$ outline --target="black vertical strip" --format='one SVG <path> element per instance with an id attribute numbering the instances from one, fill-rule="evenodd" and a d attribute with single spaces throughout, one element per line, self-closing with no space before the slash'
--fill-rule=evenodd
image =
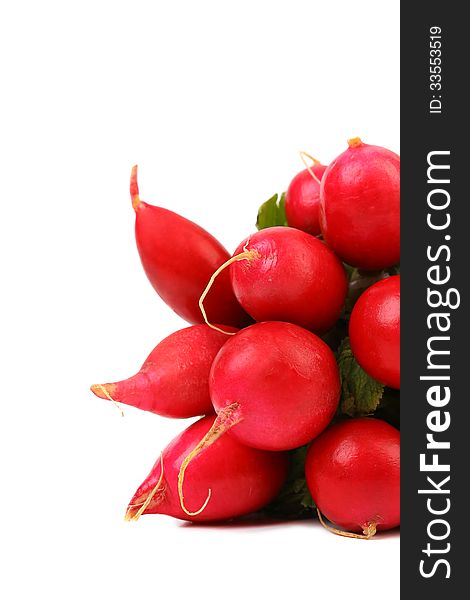
<path id="1" fill-rule="evenodd" d="M 402 209 L 401 314 L 402 365 L 401 370 L 402 497 L 401 540 L 401 582 L 402 598 L 464 598 L 470 571 L 466 541 L 469 529 L 467 488 L 470 475 L 468 464 L 470 437 L 470 393 L 467 381 L 470 377 L 470 354 L 466 343 L 470 330 L 468 323 L 469 276 L 466 266 L 469 256 L 470 237 L 468 212 L 469 200 L 463 183 L 470 169 L 468 145 L 463 146 L 469 120 L 465 109 L 468 72 L 468 28 L 461 3 L 430 0 L 419 7 L 409 3 L 401 2 L 401 205 Z M 420 466 L 420 454 L 425 454 L 425 464 L 437 461 L 439 469 L 450 466 L 450 471 L 424 471 Z M 450 448 L 427 448 L 429 433 L 433 442 L 450 443 Z M 439 292 L 442 297 L 442 305 L 431 308 L 428 301 L 428 290 L 435 290 L 429 301 L 439 305 Z M 428 182 L 428 161 L 451 168 L 432 168 Z M 447 380 L 420 380 L 420 376 L 451 378 Z M 453 308 L 443 305 L 447 298 L 454 307 L 460 296 L 460 306 Z M 450 351 L 450 354 L 430 354 L 430 350 Z M 446 386 L 451 399 L 445 404 Z M 435 154 L 430 157 L 429 152 L 446 152 L 450 154 Z M 437 405 L 431 407 L 428 397 Z M 429 360 L 435 368 L 429 368 Z"/>

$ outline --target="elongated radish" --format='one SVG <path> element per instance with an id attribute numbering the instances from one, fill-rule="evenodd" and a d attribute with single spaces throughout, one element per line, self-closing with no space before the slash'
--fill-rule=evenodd
<path id="1" fill-rule="evenodd" d="M 149 280 L 160 297 L 181 317 L 191 323 L 203 323 L 203 318 L 198 306 L 198 301 L 212 273 L 229 258 L 228 252 L 212 235 L 194 223 L 169 210 L 147 204 L 140 199 L 137 178 L 137 166 L 132 169 L 130 188 L 132 202 L 136 215 L 135 231 L 137 246 L 143 266 Z M 211 322 L 238 327 L 242 327 L 249 322 L 249 318 L 238 303 L 233 293 L 228 273 L 223 273 L 216 281 L 207 298 L 206 309 Z"/>
<path id="2" fill-rule="evenodd" d="M 208 445 L 194 460 L 188 468 L 183 490 L 185 511 L 180 503 L 178 488 L 178 475 L 182 462 L 192 451 L 209 430 L 213 422 L 213 418 L 205 417 L 192 425 L 175 438 L 166 448 L 132 498 L 127 509 L 126 520 L 136 520 L 142 514 L 163 514 L 191 521 L 213 521 L 234 518 L 260 509 L 276 496 L 284 481 L 287 473 L 288 460 L 286 454 L 267 452 L 247 447 L 231 437 L 225 436 Z M 204 504 L 209 490 L 209 500 Z M 204 506 L 202 511 L 197 510 Z"/>
<path id="3" fill-rule="evenodd" d="M 307 485 L 319 510 L 333 523 L 349 532 L 363 532 L 363 536 L 370 537 L 378 530 L 392 529 L 400 524 L 400 435 L 398 430 L 381 420 L 366 417 L 345 420 L 330 427 L 314 441 L 308 451 L 305 468 Z M 342 534 L 341 530 L 334 533 Z"/>
<path id="4" fill-rule="evenodd" d="M 286 227 L 272 227 L 259 231 L 240 244 L 230 262 L 230 269 L 233 289 L 239 302 L 256 321 L 285 321 L 299 325 L 316 333 L 323 333 L 333 326 L 340 315 L 347 291 L 347 281 L 343 266 L 334 254 L 324 243 L 310 235 L 297 229 Z"/>
<path id="5" fill-rule="evenodd" d="M 320 220 L 322 232 L 327 243 L 344 262 L 365 270 L 378 270 L 397 264 L 400 258 L 400 158 L 393 152 L 384 148 L 363 143 L 358 137 L 348 141 L 349 148 L 335 159 L 329 166 L 322 178 L 320 192 Z"/>
<path id="6" fill-rule="evenodd" d="M 213 407 L 210 399 L 208 379 L 212 363 L 219 350 L 227 340 L 227 336 L 205 325 L 194 325 L 175 332 L 160 342 L 148 356 L 138 373 L 128 379 L 114 383 L 92 385 L 91 389 L 98 397 L 110 399 L 167 417 L 184 418 L 208 414 L 213 412 Z M 227 331 L 236 333 L 236 329 L 225 326 Z"/>

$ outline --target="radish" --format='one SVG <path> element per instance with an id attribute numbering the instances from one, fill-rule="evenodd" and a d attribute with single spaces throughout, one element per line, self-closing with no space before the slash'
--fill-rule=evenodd
<path id="1" fill-rule="evenodd" d="M 358 137 L 348 141 L 349 148 L 330 164 L 323 176 L 320 191 L 320 220 L 322 232 L 327 244 L 346 263 L 365 270 L 378 270 L 397 264 L 400 258 L 400 159 L 396 154 L 384 148 L 365 144 Z"/>
<path id="2" fill-rule="evenodd" d="M 317 160 L 313 158 L 313 165 L 297 174 L 290 183 L 286 193 L 285 202 L 285 209 L 288 225 L 294 227 L 315 236 L 320 234 L 320 217 L 319 213 L 320 195 L 320 181 L 327 167 L 323 165 Z M 315 178 L 311 175 L 315 174 Z"/>
<path id="3" fill-rule="evenodd" d="M 349 333 L 352 352 L 360 365 L 369 375 L 384 384 L 396 389 L 400 389 L 400 276 L 396 275 L 378 282 L 367 289 L 359 298 L 352 311 L 349 324 Z"/>
<path id="4" fill-rule="evenodd" d="M 240 421 L 229 433 L 239 441 L 250 446 L 266 450 L 286 450 L 295 448 L 309 442 L 327 426 L 333 417 L 338 406 L 340 387 L 339 376 L 334 354 L 322 340 L 312 333 L 293 324 L 280 322 L 266 322 L 253 325 L 234 335 L 220 350 L 212 366 L 209 380 L 212 403 L 219 416 L 229 410 L 231 423 L 235 420 Z M 231 410 L 237 404 L 236 411 Z"/>
<path id="5" fill-rule="evenodd" d="M 320 338 L 308 331 L 290 323 L 276 322 L 266 322 L 253 325 L 233 335 L 219 351 L 212 366 L 209 380 L 212 403 L 218 414 L 212 426 L 193 451 L 182 463 L 179 475 L 180 489 L 183 485 L 186 470 L 193 459 L 207 446 L 227 432 L 241 443 L 260 450 L 281 451 L 295 448 L 308 442 L 321 432 L 333 418 L 339 402 L 340 386 L 338 369 L 333 352 Z"/>
<path id="6" fill-rule="evenodd" d="M 232 437 L 226 436 L 208 445 L 197 457 L 188 469 L 184 486 L 184 502 L 180 504 L 178 486 L 178 475 L 182 462 L 195 448 L 199 441 L 209 430 L 213 422 L 213 417 L 205 417 L 196 422 L 180 434 L 167 446 L 147 477 L 137 490 L 130 502 L 126 515 L 126 520 L 136 520 L 143 514 L 162 514 L 191 521 L 208 521 L 223 520 L 243 515 L 260 509 L 277 495 L 287 475 L 288 462 L 287 453 L 274 453 L 257 450 L 241 444 Z M 202 505 L 201 509 L 191 512 L 185 507 L 198 508 Z"/>
<path id="7" fill-rule="evenodd" d="M 120 402 L 167 417 L 186 418 L 212 413 L 213 407 L 210 399 L 208 379 L 211 366 L 216 354 L 227 340 L 227 336 L 205 325 L 195 325 L 175 332 L 160 342 L 149 355 L 138 373 L 128 379 L 119 382 L 93 385 L 91 389 L 98 397 Z M 226 328 L 235 333 L 235 328 Z"/>
<path id="8" fill-rule="evenodd" d="M 317 333 L 323 333 L 332 327 L 339 318 L 345 299 L 347 288 L 347 281 L 344 269 L 341 263 L 333 253 L 324 243 L 310 235 L 297 229 L 286 227 L 270 227 L 257 232 L 251 236 L 238 247 L 233 257 L 215 272 L 200 300 L 202 310 L 205 296 L 215 278 L 225 267 L 230 266 L 233 289 L 238 300 L 245 310 L 257 321 L 284 321 L 296 324 Z"/>
<path id="9" fill-rule="evenodd" d="M 351 419 L 337 423 L 329 428 L 312 443 L 306 458 L 305 471 L 307 485 L 319 511 L 320 519 L 322 513 L 333 523 L 348 531 L 333 529 L 334 533 L 351 537 L 370 537 L 378 530 L 392 529 L 400 524 L 400 435 L 398 430 L 382 420 L 366 417 Z M 363 531 L 362 535 L 346 533 Z"/>
<path id="10" fill-rule="evenodd" d="M 149 280 L 158 294 L 177 314 L 190 323 L 203 323 L 203 318 L 198 306 L 198 301 L 212 273 L 229 258 L 229 254 L 217 240 L 201 227 L 169 210 L 147 204 L 140 199 L 137 178 L 137 167 L 133 167 L 131 176 L 130 191 L 136 215 L 135 231 L 137 246 L 143 266 Z M 228 273 L 221 276 L 215 284 L 207 300 L 207 311 L 212 322 L 241 327 L 249 323 L 249 318 L 239 305 L 233 293 Z"/>
<path id="11" fill-rule="evenodd" d="M 182 463 L 179 475 L 179 485 L 182 490 L 186 470 L 194 458 L 207 446 L 226 433 L 241 443 L 260 450 L 283 451 L 298 447 L 313 439 L 328 425 L 335 413 L 339 403 L 340 387 L 339 373 L 333 352 L 320 338 L 308 331 L 290 323 L 276 322 L 265 322 L 256 324 L 242 330 L 231 337 L 218 353 L 212 366 L 209 380 L 212 403 L 218 414 L 212 426 L 193 451 Z M 181 506 L 185 505 L 180 493 Z"/>

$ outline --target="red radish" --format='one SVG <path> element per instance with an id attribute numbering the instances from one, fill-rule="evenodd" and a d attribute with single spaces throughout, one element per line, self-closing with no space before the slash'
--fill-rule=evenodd
<path id="1" fill-rule="evenodd" d="M 397 264 L 400 258 L 400 159 L 396 154 L 384 148 L 365 144 L 358 137 L 348 141 L 349 148 L 331 163 L 323 176 L 320 191 L 320 219 L 322 232 L 329 247 L 346 263 L 365 270 L 377 270 Z"/>
<path id="2" fill-rule="evenodd" d="M 308 331 L 290 323 L 276 322 L 263 322 L 246 328 L 229 339 L 219 352 L 213 364 L 210 375 L 210 393 L 215 410 L 220 414 L 235 403 L 239 405 L 234 414 L 240 422 L 230 430 L 230 435 L 246 445 L 266 450 L 285 450 L 298 447 L 313 439 L 329 424 L 338 406 L 340 386 L 337 366 L 333 352 L 320 338 Z"/>
<path id="3" fill-rule="evenodd" d="M 347 288 L 347 281 L 343 265 L 324 243 L 310 235 L 299 230 L 287 227 L 272 227 L 259 231 L 240 244 L 231 260 L 230 268 L 233 288 L 236 296 L 243 308 L 257 321 L 284 321 L 296 324 L 317 333 L 323 333 L 332 327 L 339 318 L 345 299 Z"/>
<path id="4" fill-rule="evenodd" d="M 352 352 L 360 365 L 369 375 L 384 384 L 396 389 L 400 389 L 400 276 L 396 275 L 378 282 L 367 289 L 359 298 L 352 311 L 349 324 L 349 333 Z"/>
<path id="5" fill-rule="evenodd" d="M 198 301 L 212 273 L 229 258 L 228 252 L 212 235 L 194 223 L 169 210 L 147 204 L 140 199 L 137 178 L 137 167 L 133 167 L 131 176 L 130 191 L 136 215 L 135 231 L 137 246 L 143 266 L 149 280 L 162 299 L 181 317 L 191 323 L 203 323 L 203 318 L 198 306 Z M 206 308 L 210 321 L 242 328 L 249 320 L 237 301 L 232 290 L 228 273 L 225 273 L 218 279 L 207 299 Z"/>
<path id="6" fill-rule="evenodd" d="M 226 433 L 245 445 L 262 450 L 281 451 L 299 447 L 317 436 L 329 423 L 335 414 L 339 401 L 340 387 L 339 374 L 334 354 L 322 340 L 312 333 L 293 324 L 280 322 L 265 322 L 253 325 L 239 332 L 229 339 L 219 352 L 212 366 L 210 376 L 210 391 L 213 404 L 218 414 L 212 426 L 193 451 L 182 463 L 179 475 L 179 488 L 181 493 L 187 468 L 203 449 Z M 180 498 L 184 507 L 182 492 Z"/>
<path id="7" fill-rule="evenodd" d="M 327 167 L 323 165 L 318 161 L 314 159 L 314 164 L 309 168 L 302 171 L 297 174 L 290 183 L 285 196 L 285 208 L 288 225 L 294 227 L 315 236 L 320 234 L 320 217 L 319 213 L 320 195 L 320 185 L 318 181 L 311 176 L 310 169 L 317 179 L 321 180 L 324 173 Z"/>
<path id="8" fill-rule="evenodd" d="M 312 333 L 293 324 L 280 322 L 265 322 L 250 326 L 231 337 L 217 354 L 211 369 L 209 382 L 212 402 L 222 422 L 224 415 L 230 416 L 225 430 L 218 422 L 218 435 L 232 427 L 229 434 L 247 445 L 265 450 L 287 450 L 303 445 L 315 437 L 329 424 L 338 406 L 340 387 L 339 376 L 334 354 L 322 340 Z"/>
<path id="9" fill-rule="evenodd" d="M 260 509 L 277 495 L 287 475 L 288 460 L 286 453 L 274 453 L 253 449 L 241 444 L 232 437 L 226 436 L 209 445 L 196 457 L 187 471 L 184 487 L 184 503 L 180 504 L 178 486 L 178 474 L 183 461 L 195 448 L 199 441 L 209 430 L 213 422 L 213 417 L 205 417 L 192 425 L 175 438 L 166 448 L 146 479 L 139 487 L 130 502 L 126 515 L 126 520 L 136 520 L 143 514 L 163 514 L 191 521 L 208 521 L 223 520 L 243 515 Z M 204 504 L 209 489 L 209 500 Z M 193 514 L 186 507 L 193 509 Z"/>
<path id="10" fill-rule="evenodd" d="M 121 382 L 94 385 L 90 388 L 98 397 L 110 399 L 164 416 L 176 418 L 186 418 L 213 413 L 213 407 L 210 399 L 208 379 L 212 363 L 219 350 L 227 340 L 227 336 L 205 325 L 195 325 L 175 332 L 160 342 L 149 355 L 137 374 Z M 229 331 L 236 332 L 235 328 L 225 327 Z"/>
<path id="11" fill-rule="evenodd" d="M 384 421 L 367 417 L 346 420 L 332 426 L 314 441 L 308 451 L 305 467 L 307 485 L 318 508 L 331 522 L 348 531 L 355 532 L 363 532 L 365 537 L 370 537 L 378 530 L 392 529 L 400 524 L 400 432 Z M 343 533 L 334 529 L 336 533 Z"/>

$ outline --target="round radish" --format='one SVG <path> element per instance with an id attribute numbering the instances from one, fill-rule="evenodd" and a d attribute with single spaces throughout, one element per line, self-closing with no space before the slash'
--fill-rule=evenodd
<path id="1" fill-rule="evenodd" d="M 160 342 L 149 355 L 137 374 L 125 380 L 113 383 L 91 385 L 91 389 L 98 397 L 110 399 L 164 416 L 176 418 L 187 418 L 212 413 L 213 407 L 210 399 L 208 379 L 211 366 L 216 354 L 227 340 L 227 336 L 205 325 L 195 325 L 175 332 Z M 237 332 L 234 328 L 225 327 L 228 331 Z"/>
<path id="2" fill-rule="evenodd" d="M 183 461 L 195 448 L 211 427 L 214 418 L 205 417 L 193 424 L 174 439 L 166 448 L 143 483 L 139 487 L 131 500 L 126 513 L 126 520 L 136 520 L 142 514 L 163 514 L 191 521 L 207 521 L 222 520 L 240 516 L 260 509 L 277 495 L 287 475 L 288 460 L 286 453 L 272 453 L 254 449 L 241 444 L 232 437 L 226 436 L 209 445 L 195 458 L 187 469 L 184 485 L 184 503 L 180 503 L 178 487 L 178 474 Z"/>
<path id="3" fill-rule="evenodd" d="M 365 270 L 377 270 L 397 264 L 400 258 L 400 159 L 396 154 L 385 148 L 364 144 L 358 137 L 348 141 L 349 148 L 330 164 L 322 179 L 320 193 L 320 219 L 322 232 L 329 247 L 346 263 Z"/>
<path id="4" fill-rule="evenodd" d="M 363 369 L 372 377 L 384 384 L 396 389 L 400 389 L 400 276 L 396 275 L 378 282 L 367 289 L 359 298 L 352 311 L 349 324 L 349 333 L 352 352 Z"/>
<path id="5" fill-rule="evenodd" d="M 285 196 L 285 208 L 288 225 L 294 227 L 315 236 L 320 234 L 320 217 L 319 213 L 320 193 L 320 185 L 307 168 L 297 174 L 290 183 Z M 310 169 L 320 181 L 327 167 L 316 160 Z"/>
<path id="6" fill-rule="evenodd" d="M 305 467 L 307 485 L 318 508 L 331 522 L 348 531 L 355 532 L 363 532 L 368 537 L 378 530 L 392 529 L 400 524 L 400 435 L 398 430 L 381 420 L 370 418 L 355 418 L 338 423 L 332 426 L 314 441 L 308 451 Z"/>
<path id="7" fill-rule="evenodd" d="M 243 308 L 257 321 L 284 321 L 296 324 L 317 333 L 323 333 L 332 327 L 339 318 L 345 299 L 347 288 L 347 280 L 343 266 L 330 249 L 321 241 L 299 230 L 287 227 L 274 227 L 264 229 L 252 235 L 236 249 L 230 268 L 232 283 L 235 294 Z"/>
<path id="8" fill-rule="evenodd" d="M 140 199 L 137 181 L 137 167 L 133 168 L 131 179 L 130 190 L 136 216 L 135 231 L 137 246 L 143 266 L 149 280 L 160 297 L 181 317 L 191 323 L 204 323 L 203 317 L 198 305 L 198 301 L 212 273 L 229 258 L 228 252 L 212 235 L 194 223 L 169 210 L 147 204 Z M 206 310 L 211 322 L 241 327 L 248 323 L 249 319 L 238 303 L 233 293 L 228 273 L 222 273 L 212 288 L 206 302 Z"/>
<path id="9" fill-rule="evenodd" d="M 219 352 L 213 364 L 210 375 L 210 391 L 213 404 L 219 416 L 227 410 L 231 412 L 231 424 L 235 424 L 229 434 L 246 445 L 266 450 L 287 450 L 303 445 L 314 438 L 329 424 L 338 406 L 340 387 L 337 365 L 332 351 L 320 338 L 306 330 L 290 323 L 276 322 L 266 322 L 253 325 L 241 331 L 229 339 Z M 238 405 L 235 411 L 231 411 L 234 404 Z"/>

